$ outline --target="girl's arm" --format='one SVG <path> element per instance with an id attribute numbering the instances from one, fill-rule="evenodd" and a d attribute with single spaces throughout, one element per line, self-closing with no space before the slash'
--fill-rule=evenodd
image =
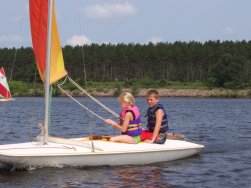
<path id="1" fill-rule="evenodd" d="M 133 118 L 133 116 L 131 112 L 127 112 L 125 115 L 125 118 L 122 126 L 120 126 L 120 128 L 121 132 L 125 132 L 128 128 L 130 120 L 134 119 Z"/>
<path id="2" fill-rule="evenodd" d="M 122 132 L 125 132 L 127 129 L 129 125 L 130 120 L 133 118 L 132 114 L 131 112 L 127 112 L 125 115 L 125 118 L 122 126 L 118 123 L 110 119 L 107 119 L 105 122 L 110 125 L 119 130 Z"/>

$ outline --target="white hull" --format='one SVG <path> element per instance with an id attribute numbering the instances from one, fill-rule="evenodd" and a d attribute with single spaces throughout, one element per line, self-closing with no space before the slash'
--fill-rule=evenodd
<path id="1" fill-rule="evenodd" d="M 78 139 L 60 139 L 54 138 L 54 142 L 50 142 L 46 145 L 38 145 L 34 143 L 25 143 L 5 145 L 0 145 L 0 161 L 12 164 L 17 167 L 51 167 L 74 166 L 93 166 L 108 165 L 112 166 L 119 165 L 137 165 L 154 163 L 159 162 L 170 161 L 185 158 L 199 153 L 205 146 L 181 140 L 167 140 L 165 144 L 161 145 L 157 144 L 150 144 L 146 143 L 132 144 L 118 143 L 99 140 L 94 140 L 93 142 L 96 148 L 94 152 L 92 150 L 91 141 L 82 138 Z M 67 144 L 68 140 L 70 144 Z M 60 143 L 54 143 L 56 142 L 62 142 Z"/>
<path id="2" fill-rule="evenodd" d="M 12 98 L 7 98 L 9 99 L 3 98 L 1 98 L 0 101 L 0 103 L 12 101 L 15 99 Z"/>

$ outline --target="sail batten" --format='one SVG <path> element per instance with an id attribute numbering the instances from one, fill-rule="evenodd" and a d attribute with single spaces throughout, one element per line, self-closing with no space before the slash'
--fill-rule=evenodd
<path id="1" fill-rule="evenodd" d="M 30 21 L 32 40 L 33 47 L 37 65 L 41 80 L 44 82 L 45 80 L 46 58 L 47 32 L 48 22 L 47 24 L 48 16 L 48 0 L 30 0 Z M 51 49 L 50 68 L 50 84 L 51 84 L 64 77 L 67 75 L 67 71 L 65 70 L 63 56 L 59 36 L 57 27 L 56 16 L 55 8 L 53 8 L 52 19 Z"/>

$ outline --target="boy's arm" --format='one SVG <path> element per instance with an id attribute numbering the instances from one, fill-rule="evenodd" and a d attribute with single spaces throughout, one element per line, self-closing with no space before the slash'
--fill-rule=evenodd
<path id="1" fill-rule="evenodd" d="M 161 109 L 159 109 L 155 112 L 156 116 L 156 120 L 155 127 L 153 133 L 153 135 L 150 142 L 153 143 L 157 137 L 159 133 L 159 129 L 160 130 L 163 117 L 164 113 L 163 115 L 163 110 Z"/>

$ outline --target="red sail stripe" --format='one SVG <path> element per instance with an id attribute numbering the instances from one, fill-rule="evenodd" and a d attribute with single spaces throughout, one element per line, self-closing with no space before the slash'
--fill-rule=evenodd
<path id="1" fill-rule="evenodd" d="M 3 85 L 0 83 L 0 96 L 4 97 L 5 98 L 11 98 L 11 94 L 8 88 L 7 88 Z M 3 67 L 0 67 L 0 71 L 2 75 L 6 78 L 6 77 Z"/>
<path id="2" fill-rule="evenodd" d="M 1 96 L 5 98 L 11 98 L 11 94 L 9 90 L 7 90 L 1 83 L 0 86 L 0 96 Z"/>

